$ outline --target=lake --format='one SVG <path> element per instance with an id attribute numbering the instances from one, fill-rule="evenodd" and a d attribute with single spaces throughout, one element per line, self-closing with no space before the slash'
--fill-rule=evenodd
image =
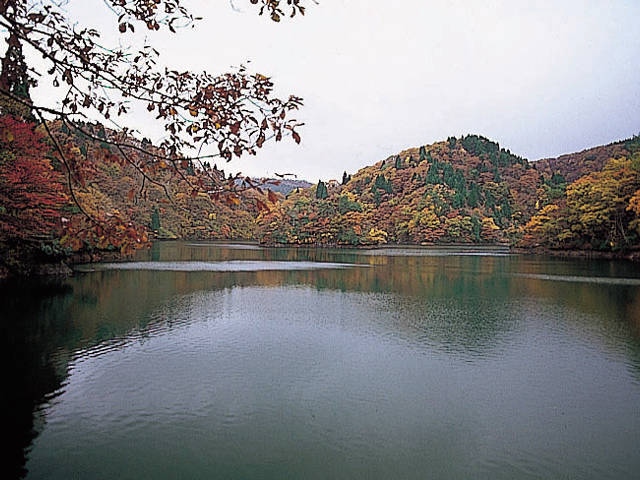
<path id="1" fill-rule="evenodd" d="M 6 478 L 49 479 L 516 479 L 635 479 L 640 471 L 640 270 L 637 264 L 621 261 L 562 259 L 515 255 L 498 248 L 270 249 L 248 244 L 160 242 L 131 262 L 80 266 L 74 277 L 54 283 L 16 282 L 2 285 L 0 308 L 5 375 L 3 399 L 9 445 L 4 447 Z"/>

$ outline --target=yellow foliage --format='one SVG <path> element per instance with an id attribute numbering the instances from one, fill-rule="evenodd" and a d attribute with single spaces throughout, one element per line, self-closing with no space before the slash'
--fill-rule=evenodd
<path id="1" fill-rule="evenodd" d="M 368 233 L 367 237 L 367 241 L 373 243 L 379 244 L 383 244 L 387 243 L 388 234 L 386 231 L 372 227 Z"/>

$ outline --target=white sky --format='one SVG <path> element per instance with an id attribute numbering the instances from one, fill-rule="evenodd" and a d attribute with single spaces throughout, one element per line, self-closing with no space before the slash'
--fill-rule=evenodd
<path id="1" fill-rule="evenodd" d="M 295 117 L 307 124 L 301 129 L 302 145 L 297 145 L 289 138 L 266 146 L 257 157 L 244 157 L 222 166 L 227 171 L 261 176 L 292 172 L 310 181 L 340 179 L 344 170 L 351 173 L 401 150 L 470 133 L 482 134 L 521 156 L 532 160 L 564 154 L 640 134 L 640 1 L 634 0 L 319 0 L 319 6 L 310 1 L 306 16 L 276 24 L 258 15 L 248 0 L 185 0 L 185 5 L 204 18 L 193 30 L 187 28 L 176 35 L 151 34 L 149 39 L 161 53 L 161 60 L 173 68 L 220 73 L 247 61 L 252 69 L 273 78 L 280 95 L 297 94 L 305 99 L 305 108 Z M 73 0 L 72 7 L 83 23 L 103 29 L 108 19 L 117 33 L 116 19 L 102 12 L 100 0 Z M 146 125 L 131 125 L 146 133 Z"/>

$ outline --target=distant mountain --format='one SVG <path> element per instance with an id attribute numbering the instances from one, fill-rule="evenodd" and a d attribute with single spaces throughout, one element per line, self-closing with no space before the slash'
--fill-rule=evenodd
<path id="1" fill-rule="evenodd" d="M 295 190 L 308 188 L 312 186 L 312 184 L 305 180 L 301 180 L 285 178 L 253 178 L 252 181 L 255 186 L 264 189 L 268 189 L 276 193 L 279 193 L 285 196 Z"/>

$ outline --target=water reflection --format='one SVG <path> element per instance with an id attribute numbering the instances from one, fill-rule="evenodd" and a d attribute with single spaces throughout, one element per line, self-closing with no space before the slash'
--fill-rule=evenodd
<path id="1" fill-rule="evenodd" d="M 3 356 L 4 373 L 3 377 L 2 410 L 4 414 L 3 428 L 10 443 L 4 445 L 3 478 L 17 478 L 24 473 L 25 451 L 42 426 L 35 422 L 34 413 L 40 404 L 59 389 L 67 375 L 67 352 L 64 346 L 74 342 L 77 332 L 64 314 L 72 301 L 72 291 L 68 286 L 47 283 L 41 284 L 20 283 L 3 284 L 0 290 L 0 350 Z"/>
<path id="2" fill-rule="evenodd" d="M 156 380 L 194 392 L 185 398 L 180 389 L 158 392 L 179 411 L 196 413 L 235 403 L 236 411 L 219 411 L 212 427 L 222 430 L 246 421 L 248 429 L 256 427 L 249 403 L 245 412 L 235 394 L 252 396 L 284 395 L 276 386 L 288 381 L 293 397 L 283 399 L 299 424 L 295 431 L 320 427 L 313 438 L 336 441 L 336 436 L 322 429 L 355 421 L 348 409 L 336 423 L 330 396 L 352 402 L 354 411 L 365 412 L 363 432 L 341 431 L 342 440 L 390 449 L 415 461 L 421 447 L 434 453 L 428 459 L 431 472 L 441 470 L 446 479 L 474 472 L 451 471 L 445 449 L 458 459 L 481 447 L 465 402 L 459 398 L 461 387 L 481 403 L 491 395 L 464 375 L 466 363 L 486 376 L 498 365 L 516 388 L 524 378 L 542 383 L 520 360 L 507 360 L 536 344 L 554 344 L 554 357 L 529 359 L 553 371 L 559 359 L 568 365 L 585 352 L 594 352 L 624 364 L 636 378 L 640 379 L 640 277 L 632 266 L 623 262 L 561 261 L 505 255 L 501 252 L 438 252 L 416 249 L 359 250 L 265 249 L 252 245 L 189 244 L 175 242 L 159 244 L 136 260 L 152 262 L 93 266 L 60 285 L 2 286 L 3 346 L 10 370 L 5 411 L 15 412 L 9 426 L 12 443 L 9 479 L 17 476 L 25 463 L 24 451 L 43 428 L 56 395 L 74 398 L 67 381 L 71 374 L 93 384 L 95 372 L 117 366 L 123 355 L 133 355 L 126 365 L 147 365 L 145 381 L 119 393 L 118 403 L 134 391 L 157 390 Z M 276 362 L 278 369 L 245 378 L 225 378 L 223 373 L 198 387 L 175 371 L 190 364 L 196 369 L 201 355 L 217 368 L 233 373 L 232 364 L 249 361 L 241 354 L 247 350 L 267 355 L 255 364 Z M 404 391 L 405 399 L 376 390 L 377 402 L 363 395 L 371 380 L 367 366 L 357 364 L 364 359 L 370 362 L 371 372 L 388 372 L 385 381 L 390 391 Z M 475 466 L 499 479 L 511 467 L 499 464 L 497 451 L 493 462 Z M 230 391 L 215 393 L 225 400 L 212 405 L 206 396 L 198 397 L 197 388 L 214 390 L 224 384 Z M 316 351 L 320 360 L 291 366 L 291 355 Z M 369 457 L 354 465 L 345 458 L 336 465 L 358 477 Z M 343 359 L 344 377 L 326 378 L 330 365 Z M 308 424 L 299 398 L 308 400 L 318 423 Z M 401 463 L 374 463 L 378 472 L 397 473 Z M 426 416 L 418 407 L 427 397 L 433 399 L 433 415 Z M 311 441 L 303 436 L 292 443 L 279 444 L 283 450 Z M 412 415 L 432 436 L 411 429 Z M 161 414 L 142 403 L 140 415 Z M 260 476 L 264 465 L 245 471 L 250 476 Z M 289 377 L 280 379 L 275 373 L 286 367 Z M 260 418 L 273 429 L 267 410 Z M 313 402 L 314 397 L 327 397 L 324 406 Z M 402 370 L 386 371 L 393 364 L 403 364 Z M 420 387 L 409 386 L 418 378 L 426 382 Z M 174 359 L 192 356 L 183 366 Z M 381 414 L 380 408 L 406 412 Z M 210 344 L 216 337 L 233 341 Z M 381 344 L 387 358 L 377 358 Z M 323 390 L 308 383 L 315 377 Z M 405 468 L 427 468 L 426 462 Z M 431 392 L 435 378 L 440 393 Z M 354 447 L 335 443 L 346 451 Z M 320 461 L 317 470 L 328 473 Z M 462 423 L 450 424 L 452 415 Z M 314 454 L 307 465 L 319 461 Z M 442 411 L 447 404 L 455 413 Z M 323 453 L 339 456 L 338 450 Z"/>
<path id="3" fill-rule="evenodd" d="M 243 271 L 247 272 L 266 271 L 314 270 L 327 269 L 337 269 L 353 267 L 358 265 L 331 262 L 269 261 L 233 260 L 229 261 L 210 262 L 196 261 L 178 261 L 164 262 L 160 261 L 146 262 L 126 262 L 80 265 L 75 268 L 76 272 L 85 273 L 97 271 L 113 270 L 194 272 L 202 271 L 215 272 L 234 272 Z"/>

